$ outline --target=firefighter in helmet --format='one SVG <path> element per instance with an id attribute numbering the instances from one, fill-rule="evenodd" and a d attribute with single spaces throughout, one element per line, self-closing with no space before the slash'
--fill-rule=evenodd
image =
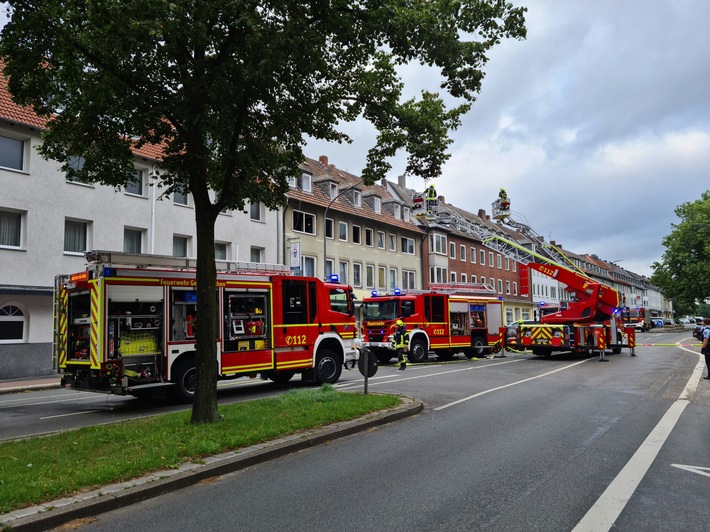
<path id="1" fill-rule="evenodd" d="M 504 188 L 500 188 L 499 197 L 499 198 L 502 204 L 503 203 L 508 202 L 508 197 L 506 192 Z"/>
<path id="2" fill-rule="evenodd" d="M 404 353 L 408 351 L 409 339 L 409 334 L 401 319 L 397 319 L 395 323 L 395 330 L 392 339 L 392 346 L 396 351 L 397 357 L 400 363 L 400 370 L 406 370 L 406 363 Z"/>
<path id="3" fill-rule="evenodd" d="M 437 193 L 434 184 L 431 184 L 427 189 L 426 194 L 426 198 L 427 214 L 431 214 L 434 207 L 437 203 Z"/>

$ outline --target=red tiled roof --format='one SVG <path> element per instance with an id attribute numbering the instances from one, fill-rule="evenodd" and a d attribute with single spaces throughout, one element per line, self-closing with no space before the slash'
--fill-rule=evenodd
<path id="1" fill-rule="evenodd" d="M 8 89 L 8 83 L 4 73 L 0 73 L 0 120 L 6 120 L 18 124 L 24 125 L 35 128 L 42 129 L 46 126 L 47 120 L 39 116 L 29 107 L 25 107 L 18 105 L 13 101 Z M 162 160 L 163 151 L 161 145 L 146 144 L 139 148 L 133 148 L 134 155 L 158 161 Z M 4 64 L 0 60 L 0 71 L 4 69 Z"/>
<path id="2" fill-rule="evenodd" d="M 368 193 L 375 194 L 382 199 L 383 205 L 388 200 L 397 200 L 381 185 L 367 185 L 361 184 L 361 178 L 342 170 L 337 169 L 334 165 L 325 166 L 318 161 L 307 158 L 301 166 L 302 170 L 311 174 L 313 178 L 312 192 L 306 192 L 299 189 L 291 189 L 288 194 L 289 199 L 294 201 L 326 208 L 332 211 L 349 214 L 360 218 L 374 220 L 411 231 L 419 233 L 423 232 L 414 221 L 407 222 L 393 216 L 383 208 L 379 214 L 374 211 L 365 200 Z M 354 207 L 347 194 L 341 195 L 333 202 L 327 193 L 318 185 L 317 180 L 325 177 L 332 178 L 338 185 L 340 191 L 350 186 L 362 192 L 363 198 L 362 207 Z"/>

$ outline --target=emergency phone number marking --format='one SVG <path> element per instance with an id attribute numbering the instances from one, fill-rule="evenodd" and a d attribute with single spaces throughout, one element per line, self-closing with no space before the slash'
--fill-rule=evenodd
<path id="1" fill-rule="evenodd" d="M 285 343 L 290 346 L 293 345 L 306 345 L 307 342 L 307 338 L 305 334 L 301 335 L 285 336 Z"/>

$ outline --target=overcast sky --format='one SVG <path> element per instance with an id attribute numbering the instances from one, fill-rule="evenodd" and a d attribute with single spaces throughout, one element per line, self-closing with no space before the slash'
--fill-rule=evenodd
<path id="1" fill-rule="evenodd" d="M 698 199 L 710 186 L 710 4 L 705 0 L 600 0 L 591 1 L 515 0 L 515 5 L 527 5 L 527 41 L 505 41 L 491 53 L 481 94 L 454 137 L 452 156 L 435 185 L 448 202 L 474 213 L 483 208 L 488 211 L 501 186 L 507 189 L 515 218 L 530 225 L 536 232 L 577 253 L 592 253 L 642 275 L 651 275 L 650 265 L 663 255 L 662 238 L 672 230 L 675 206 Z M 325 154 L 339 168 L 358 174 L 364 165 L 367 150 L 374 141 L 374 131 L 359 122 L 347 129 L 355 143 L 348 145 L 309 143 L 305 154 L 313 159 Z M 434 76 L 422 69 L 413 67 L 403 70 L 409 98 L 422 88 L 435 89 Z M 404 157 L 397 157 L 389 178 L 395 181 L 404 168 Z M 424 181 L 410 176 L 408 186 L 424 190 Z"/>

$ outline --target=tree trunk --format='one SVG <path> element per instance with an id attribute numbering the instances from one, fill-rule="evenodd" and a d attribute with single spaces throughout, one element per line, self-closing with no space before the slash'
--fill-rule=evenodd
<path id="1" fill-rule="evenodd" d="M 203 194 L 194 193 L 197 242 L 197 302 L 196 363 L 197 381 L 191 419 L 191 424 L 210 423 L 222 420 L 217 408 L 217 380 L 218 370 L 217 347 L 217 312 L 216 271 L 214 247 L 214 231 L 215 219 L 211 214 L 211 203 L 205 190 Z"/>

